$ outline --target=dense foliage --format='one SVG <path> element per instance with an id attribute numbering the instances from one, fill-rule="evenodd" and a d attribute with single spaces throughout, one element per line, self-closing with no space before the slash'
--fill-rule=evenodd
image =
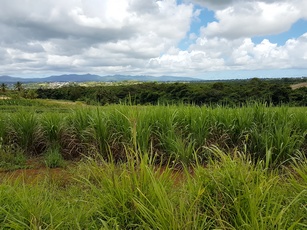
<path id="1" fill-rule="evenodd" d="M 139 104 L 148 104 L 191 103 L 197 105 L 211 105 L 215 104 L 224 105 L 242 105 L 248 101 L 255 100 L 270 103 L 276 105 L 284 103 L 300 106 L 307 106 L 307 86 L 293 90 L 290 85 L 294 81 L 290 79 L 276 80 L 261 80 L 257 78 L 249 80 L 226 81 L 210 82 L 172 83 L 159 83 L 155 82 L 147 83 L 135 83 L 133 84 L 112 86 L 112 85 L 88 87 L 75 85 L 66 86 L 55 89 L 45 89 L 41 88 L 36 91 L 38 98 L 61 99 L 76 101 L 78 100 L 85 101 L 90 104 L 99 104 L 103 105 L 108 104 L 126 103 Z"/>
<path id="2" fill-rule="evenodd" d="M 149 153 L 160 162 L 165 163 L 170 161 L 175 164 L 184 164 L 188 165 L 197 161 L 205 163 L 210 155 L 207 149 L 213 146 L 218 146 L 220 150 L 231 151 L 237 149 L 252 157 L 254 161 L 263 160 L 269 165 L 275 166 L 281 164 L 299 152 L 305 153 L 307 146 L 306 132 L 307 128 L 307 116 L 305 108 L 276 107 L 268 107 L 262 104 L 254 104 L 238 108 L 195 106 L 182 105 L 178 106 L 134 106 L 116 105 L 100 107 L 81 107 L 70 111 L 57 109 L 54 111 L 44 112 L 36 106 L 11 113 L 4 112 L 0 114 L 0 135 L 2 151 L 4 155 L 20 149 L 27 155 L 38 155 L 48 152 L 60 152 L 64 158 L 69 159 L 77 158 L 83 155 L 88 156 L 95 154 L 102 155 L 105 159 L 111 154 L 115 161 L 126 161 L 125 149 L 133 149 L 136 153 L 143 152 Z M 32 100 L 37 104 L 37 100 Z"/>
<path id="3" fill-rule="evenodd" d="M 111 105 L 107 106 L 86 106 L 82 104 L 34 99 L 6 99 L 0 101 L 0 229 L 260 229 L 307 229 L 307 156 L 307 111 L 305 107 L 273 106 L 266 104 L 253 103 L 238 107 L 178 105 L 142 106 Z M 26 160 L 37 156 L 44 161 L 48 168 L 36 174 L 14 174 L 7 171 L 29 166 Z M 67 169 L 50 169 L 65 165 L 64 159 L 79 159 L 83 156 L 82 160 L 74 163 Z M 21 172 L 32 172 L 30 168 Z"/>

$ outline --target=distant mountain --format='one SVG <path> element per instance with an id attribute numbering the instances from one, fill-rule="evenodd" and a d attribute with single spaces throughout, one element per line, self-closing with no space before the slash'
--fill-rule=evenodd
<path id="1" fill-rule="evenodd" d="M 0 83 L 16 83 L 17 81 L 24 82 L 25 82 L 29 79 L 15 77 L 7 76 L 0 76 Z"/>
<path id="2" fill-rule="evenodd" d="M 47 82 L 82 82 L 97 81 L 101 81 L 101 76 L 97 75 L 87 74 L 80 75 L 76 74 L 66 74 L 64 75 L 59 75 L 47 77 L 45 78 L 41 78 L 40 81 Z"/>
<path id="3" fill-rule="evenodd" d="M 200 81 L 200 79 L 187 77 L 165 76 L 156 77 L 143 75 L 131 76 L 133 75 L 111 75 L 103 76 L 88 74 L 81 74 L 83 75 L 75 74 L 66 74 L 64 75 L 57 75 L 44 78 L 25 78 L 6 76 L 0 76 L 0 83 L 15 83 L 19 81 L 23 83 L 46 82 L 94 82 L 92 81 L 101 82 L 109 82 L 132 81 L 141 81 L 145 82 L 152 81 L 165 82 L 188 81 Z"/>
<path id="4" fill-rule="evenodd" d="M 166 76 L 152 77 L 154 76 L 138 75 L 133 76 L 131 75 L 110 75 L 108 76 L 103 76 L 101 81 L 107 82 L 114 81 L 136 81 L 149 82 L 156 81 L 161 82 L 165 82 L 172 81 L 170 82 L 177 81 L 198 81 L 200 80 L 196 78 L 184 77 Z"/>

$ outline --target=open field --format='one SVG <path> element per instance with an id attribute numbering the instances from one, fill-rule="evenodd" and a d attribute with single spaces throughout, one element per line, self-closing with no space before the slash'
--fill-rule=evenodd
<path id="1" fill-rule="evenodd" d="M 307 82 L 302 82 L 304 83 L 300 83 L 291 85 L 291 87 L 293 90 L 304 87 L 307 87 Z"/>
<path id="2" fill-rule="evenodd" d="M 100 107 L 61 103 L 57 105 L 55 101 L 32 100 L 16 101 L 4 100 L 0 112 L 0 229 L 7 229 L 302 229 L 307 228 L 307 160 L 306 156 L 307 144 L 307 109 L 303 107 L 272 107 L 256 103 L 237 108 L 194 106 L 187 105 L 169 106 L 137 106 L 115 105 Z"/>

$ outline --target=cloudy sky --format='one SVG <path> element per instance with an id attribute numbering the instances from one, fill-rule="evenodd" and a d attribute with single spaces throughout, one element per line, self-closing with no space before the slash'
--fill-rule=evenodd
<path id="1" fill-rule="evenodd" d="M 6 75 L 26 77 L 44 77 L 50 75 L 73 73 L 81 74 L 88 73 L 103 75 L 123 74 L 160 76 L 165 75 L 197 77 L 207 79 L 263 77 L 278 77 L 307 76 L 307 0 L 165 0 L 2 0 L 0 6 L 0 75 Z"/>

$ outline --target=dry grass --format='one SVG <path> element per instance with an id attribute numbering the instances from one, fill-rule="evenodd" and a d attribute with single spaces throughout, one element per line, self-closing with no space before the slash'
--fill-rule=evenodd
<path id="1" fill-rule="evenodd" d="M 0 100 L 4 100 L 11 99 L 10 97 L 5 96 L 1 95 L 0 98 Z"/>
<path id="2" fill-rule="evenodd" d="M 302 82 L 304 83 L 300 83 L 291 85 L 292 90 L 299 89 L 297 88 L 307 87 L 307 82 Z"/>

